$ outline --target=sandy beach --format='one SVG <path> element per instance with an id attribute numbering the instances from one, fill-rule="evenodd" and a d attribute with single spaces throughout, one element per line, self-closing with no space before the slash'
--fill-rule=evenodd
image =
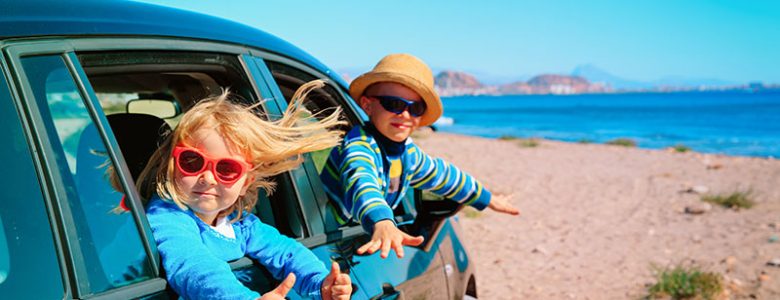
<path id="1" fill-rule="evenodd" d="M 494 193 L 512 195 L 511 202 L 521 210 L 521 217 L 512 217 L 487 210 L 482 212 L 465 210 L 459 217 L 467 238 L 470 253 L 477 265 L 478 295 L 480 299 L 636 299 L 646 295 L 647 286 L 655 282 L 654 267 L 693 266 L 722 274 L 727 291 L 723 298 L 740 299 L 780 299 L 780 267 L 767 265 L 769 261 L 780 258 L 780 242 L 776 241 L 780 231 L 780 161 L 775 159 L 738 157 L 691 152 L 681 153 L 665 150 L 652 150 L 595 144 L 580 144 L 541 140 L 538 146 L 529 147 L 518 141 L 497 140 L 443 133 L 428 133 L 416 136 L 415 141 L 428 154 L 446 159 L 478 178 Z M 700 199 L 702 194 L 718 194 L 750 190 L 757 205 L 749 209 L 737 210 L 705 205 Z M 693 214 L 686 212 L 686 207 L 704 212 Z"/>

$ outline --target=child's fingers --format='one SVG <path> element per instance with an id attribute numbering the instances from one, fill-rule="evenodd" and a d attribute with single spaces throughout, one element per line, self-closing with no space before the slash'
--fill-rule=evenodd
<path id="1" fill-rule="evenodd" d="M 403 242 L 401 241 L 393 241 L 392 246 L 396 253 L 398 258 L 403 258 L 404 256 Z"/>
<path id="2" fill-rule="evenodd" d="M 352 287 L 350 286 L 352 285 L 334 285 L 332 288 L 332 294 L 335 295 L 347 295 L 351 294 Z"/>
<path id="3" fill-rule="evenodd" d="M 381 244 L 381 252 L 380 257 L 382 258 L 386 258 L 388 257 L 392 244 L 391 246 L 392 243 L 390 239 L 385 239 Z"/>
<path id="4" fill-rule="evenodd" d="M 406 235 L 402 243 L 403 245 L 410 246 L 417 246 L 423 243 L 424 241 L 424 237 L 420 236 L 416 236 L 414 237 Z"/>
<path id="5" fill-rule="evenodd" d="M 358 254 L 363 254 L 376 242 L 373 240 L 370 241 L 360 247 L 357 251 Z"/>
<path id="6" fill-rule="evenodd" d="M 501 208 L 502 210 L 500 211 L 511 215 L 519 215 L 520 211 L 516 208 L 510 204 L 506 204 L 506 202 Z"/>
<path id="7" fill-rule="evenodd" d="M 368 250 L 368 253 L 371 254 L 375 253 L 378 249 L 379 250 L 382 245 L 382 241 L 380 240 L 375 240 L 371 246 Z"/>
<path id="8" fill-rule="evenodd" d="M 333 277 L 337 279 L 341 273 L 339 264 L 335 262 L 332 262 L 332 264 L 331 271 L 329 275 L 331 276 L 335 276 L 336 277 Z"/>
<path id="9" fill-rule="evenodd" d="M 282 296 L 286 296 L 288 292 L 292 289 L 296 280 L 296 277 L 294 273 L 290 273 L 275 289 L 268 293 Z"/>
<path id="10" fill-rule="evenodd" d="M 346 285 L 351 287 L 351 279 L 349 276 L 349 275 L 341 273 L 337 278 L 336 276 L 335 284 L 338 285 Z"/>

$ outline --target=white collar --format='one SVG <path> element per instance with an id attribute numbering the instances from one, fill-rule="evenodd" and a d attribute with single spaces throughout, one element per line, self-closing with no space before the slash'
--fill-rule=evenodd
<path id="1" fill-rule="evenodd" d="M 235 239 L 235 233 L 232 225 L 228 221 L 227 216 L 224 216 L 218 219 L 217 218 L 216 226 L 209 226 L 212 228 L 222 235 L 229 238 Z"/>

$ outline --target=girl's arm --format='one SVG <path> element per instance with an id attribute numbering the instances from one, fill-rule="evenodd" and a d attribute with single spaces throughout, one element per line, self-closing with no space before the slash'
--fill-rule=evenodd
<path id="1" fill-rule="evenodd" d="M 163 265 L 169 285 L 182 297 L 188 299 L 257 299 L 259 294 L 247 288 L 240 283 L 232 272 L 227 262 L 213 255 L 209 249 L 203 244 L 198 226 L 194 219 L 181 210 L 163 205 L 155 206 L 153 202 L 147 212 L 147 216 L 162 259 Z"/>
<path id="2" fill-rule="evenodd" d="M 245 218 L 242 222 L 241 229 L 246 237 L 246 253 L 266 267 L 276 279 L 283 279 L 290 273 L 295 273 L 296 279 L 294 287 L 301 296 L 320 299 L 320 289 L 328 271 L 323 263 L 307 248 L 295 240 L 281 234 L 274 228 L 261 222 L 255 215 L 247 213 Z"/>

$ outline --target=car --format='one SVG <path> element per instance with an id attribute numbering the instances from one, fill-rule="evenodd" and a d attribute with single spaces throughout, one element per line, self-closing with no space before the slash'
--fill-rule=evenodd
<path id="1" fill-rule="evenodd" d="M 178 297 L 167 284 L 135 181 L 160 139 L 197 100 L 227 88 L 264 117 L 274 119 L 284 111 L 294 91 L 305 82 L 316 79 L 326 80 L 327 86 L 313 93 L 305 104 L 313 113 L 341 106 L 349 127 L 366 122 L 367 118 L 349 96 L 347 85 L 336 73 L 299 48 L 258 29 L 211 16 L 144 3 L 115 1 L 0 1 L 0 124 L 6 137 L 0 155 L 5 163 L 0 199 L 0 294 L 2 299 L 166 299 Z M 338 225 L 319 177 L 327 151 L 309 154 L 301 167 L 276 177 L 278 190 L 269 196 L 261 192 L 254 212 L 261 220 L 310 248 L 323 263 L 336 262 L 353 278 L 353 299 L 453 299 L 476 298 L 476 278 L 457 220 L 457 206 L 448 201 L 429 201 L 421 191 L 412 192 L 396 210 L 396 220 L 404 231 L 427 238 L 422 246 L 405 248 L 406 257 L 381 259 L 378 254 L 357 256 L 356 249 L 371 238 L 359 224 Z M 237 276 L 246 286 L 263 293 L 280 283 L 257 262 L 244 258 L 229 263 Z M 293 291 L 287 296 L 292 300 L 302 298 Z"/>

